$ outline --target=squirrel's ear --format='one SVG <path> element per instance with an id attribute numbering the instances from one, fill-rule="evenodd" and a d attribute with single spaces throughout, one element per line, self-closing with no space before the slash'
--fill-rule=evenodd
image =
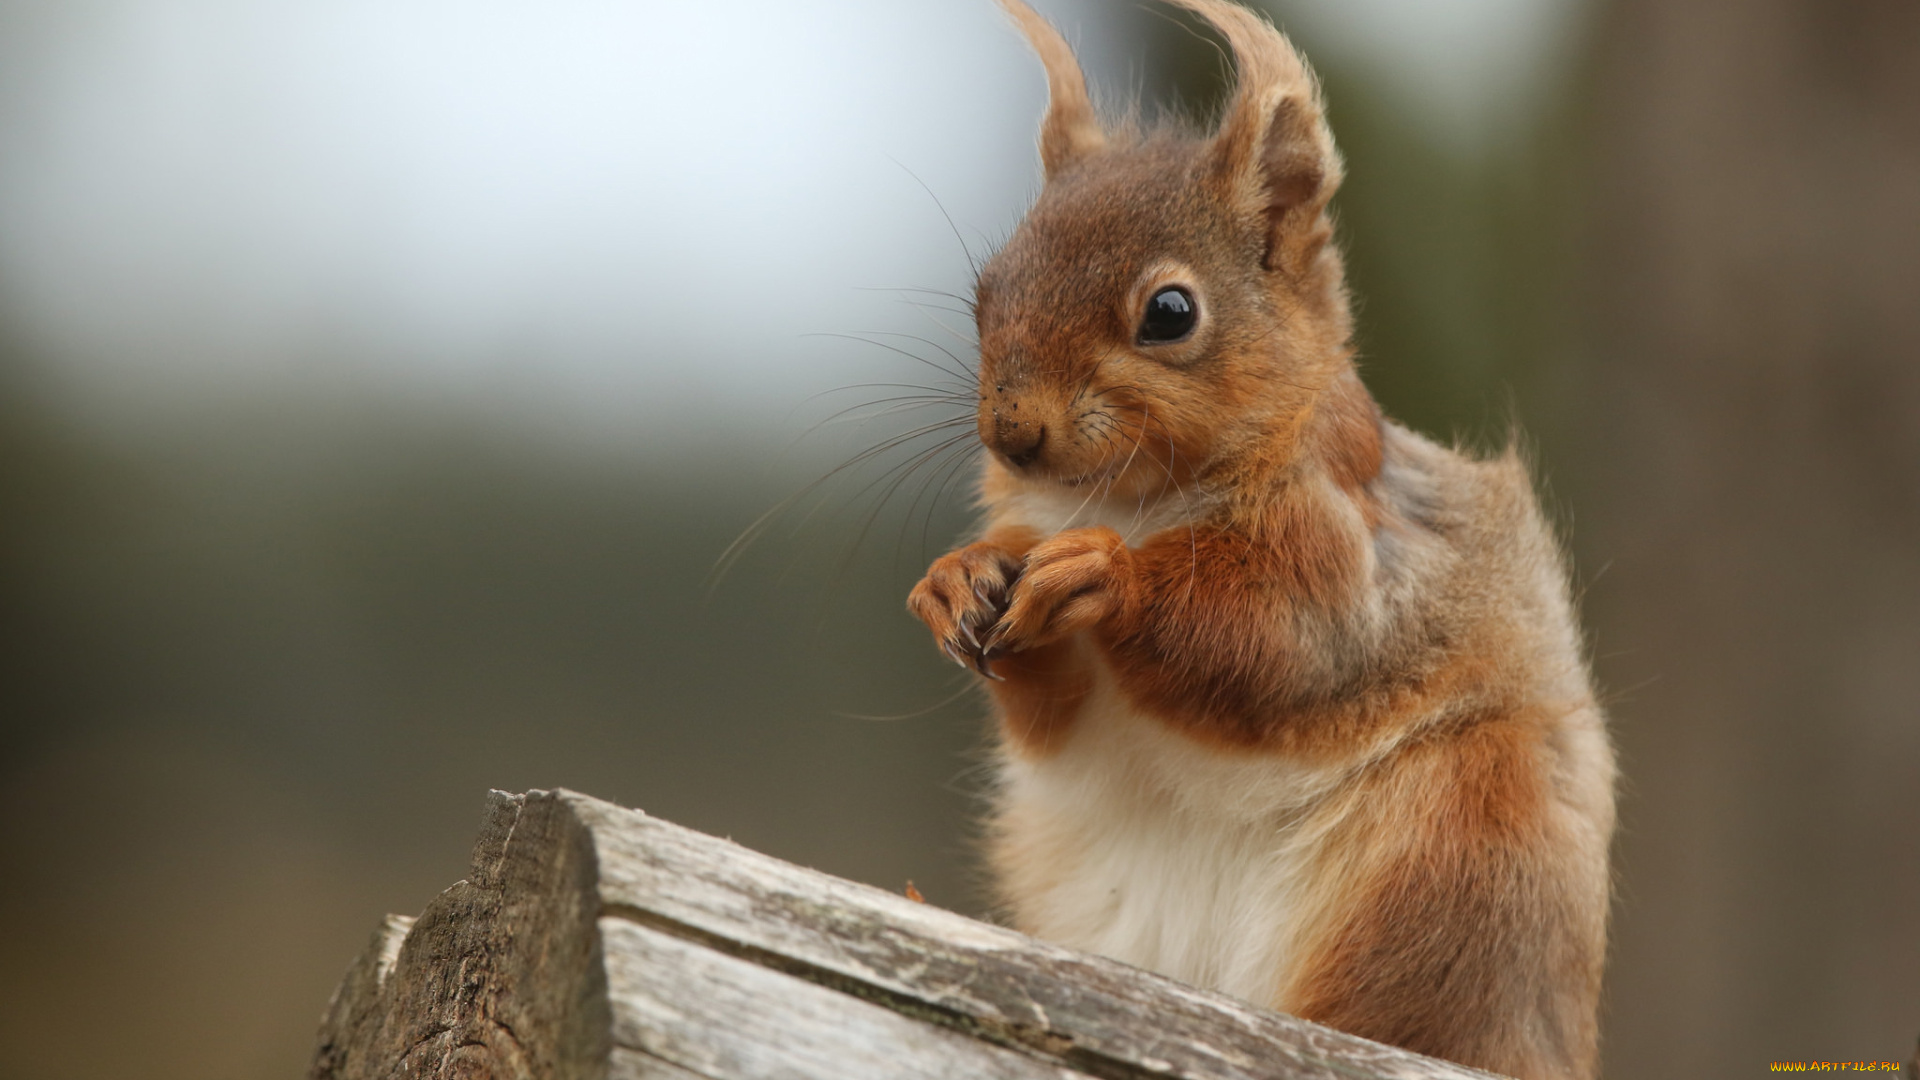
<path id="1" fill-rule="evenodd" d="M 1213 150 L 1218 178 L 1233 199 L 1262 220 L 1267 240 L 1264 268 L 1303 274 L 1331 238 L 1333 228 L 1325 210 L 1341 180 L 1342 164 L 1325 121 L 1317 80 L 1287 38 L 1262 17 L 1227 0 L 1169 0 L 1206 18 L 1229 42 L 1238 68 L 1237 87 L 1215 138 Z"/>
<path id="2" fill-rule="evenodd" d="M 1041 128 L 1039 144 L 1045 174 L 1050 180 L 1076 161 L 1099 150 L 1106 141 L 1093 108 L 1081 70 L 1067 42 L 1053 26 L 1021 0 L 999 0 L 1028 41 L 1045 67 L 1049 90 L 1049 107 Z"/>

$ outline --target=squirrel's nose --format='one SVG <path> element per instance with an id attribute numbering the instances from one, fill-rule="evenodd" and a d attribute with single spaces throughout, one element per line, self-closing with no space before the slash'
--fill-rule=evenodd
<path id="1" fill-rule="evenodd" d="M 994 449 L 1015 466 L 1023 468 L 1037 459 L 1045 443 L 1047 432 L 1044 423 L 1031 421 L 1014 421 L 1004 416 L 996 416 L 994 428 Z"/>

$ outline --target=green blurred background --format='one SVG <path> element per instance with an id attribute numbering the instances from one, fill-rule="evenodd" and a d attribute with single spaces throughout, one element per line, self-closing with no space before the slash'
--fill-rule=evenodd
<path id="1" fill-rule="evenodd" d="M 460 875 L 487 788 L 574 787 L 830 871 L 981 912 L 970 838 L 983 761 L 982 707 L 900 608 L 907 587 L 967 524 L 964 476 L 939 457 L 888 493 L 922 439 L 799 499 L 719 578 L 715 560 L 759 516 L 850 456 L 940 411 L 808 428 L 931 372 L 886 344 L 938 361 L 967 347 L 948 299 L 869 286 L 966 291 L 967 261 L 1007 231 L 1037 183 L 1031 136 L 1044 93 L 1037 68 L 988 4 L 745 4 L 704 14 L 650 4 L 312 5 L 0 2 L 0 801 L 0 1077 L 243 1077 L 300 1074 L 327 993 L 383 912 L 413 913 Z M 1906 1060 L 1920 1031 L 1920 8 L 1907 0 L 1275 1 L 1269 9 L 1316 58 L 1351 176 L 1337 204 L 1360 303 L 1365 375 L 1391 413 L 1422 430 L 1484 447 L 1524 430 L 1554 511 L 1566 524 L 1625 769 L 1606 1069 L 1614 1077 L 1750 1076 L 1774 1059 Z M 1048 4 L 1109 93 L 1209 107 L 1223 86 L 1216 47 L 1184 17 L 1093 1 Z"/>

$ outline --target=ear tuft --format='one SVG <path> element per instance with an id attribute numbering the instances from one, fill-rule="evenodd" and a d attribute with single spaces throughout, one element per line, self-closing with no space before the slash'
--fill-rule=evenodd
<path id="1" fill-rule="evenodd" d="M 1341 180 L 1342 166 L 1325 121 L 1318 82 L 1290 41 L 1261 16 L 1228 0 L 1168 0 L 1207 19 L 1228 41 L 1238 69 L 1236 90 L 1214 138 L 1215 163 L 1222 179 L 1235 194 L 1257 208 L 1268 232 L 1264 268 L 1304 274 L 1332 234 L 1325 210 Z"/>
<path id="2" fill-rule="evenodd" d="M 1001 4 L 1029 42 L 1045 68 L 1049 90 L 1049 107 L 1040 132 L 1040 149 L 1045 175 L 1050 180 L 1083 158 L 1099 151 L 1107 143 L 1088 94 L 1085 78 L 1070 47 L 1061 33 L 1022 0 L 1000 0 Z"/>

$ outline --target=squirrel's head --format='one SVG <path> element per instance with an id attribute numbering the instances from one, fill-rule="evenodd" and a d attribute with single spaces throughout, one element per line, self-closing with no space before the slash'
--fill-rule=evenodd
<path id="1" fill-rule="evenodd" d="M 979 435 L 1002 468 L 1023 479 L 1143 495 L 1226 461 L 1285 463 L 1322 390 L 1350 366 L 1348 301 L 1326 206 L 1342 176 L 1313 76 L 1285 38 L 1261 17 L 1224 0 L 1171 0 L 1211 21 L 1234 50 L 1238 87 L 1215 131 L 1201 135 L 1164 128 L 1145 132 L 1105 130 L 1094 112 L 1081 71 L 1061 34 L 1019 0 L 1001 0 L 1045 64 L 1051 99 L 1039 136 L 1046 181 L 1038 200 L 1008 242 L 980 270 L 975 297 L 980 347 Z"/>

